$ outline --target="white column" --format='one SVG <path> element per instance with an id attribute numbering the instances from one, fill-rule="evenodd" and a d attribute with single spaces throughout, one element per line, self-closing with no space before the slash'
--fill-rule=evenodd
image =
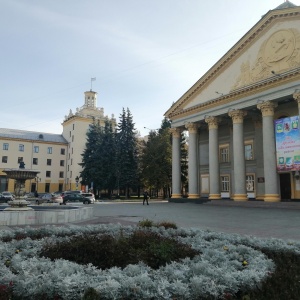
<path id="1" fill-rule="evenodd" d="M 210 116 L 205 118 L 205 122 L 208 124 L 209 134 L 209 182 L 210 188 L 209 199 L 213 200 L 217 200 L 221 199 L 220 188 L 219 161 L 219 157 L 218 134 L 218 126 L 219 118 Z"/>
<path id="2" fill-rule="evenodd" d="M 170 198 L 180 198 L 182 197 L 181 192 L 181 168 L 180 157 L 181 159 L 180 150 L 180 142 L 181 132 L 179 128 L 171 128 L 170 130 L 172 134 L 172 197 Z"/>
<path id="3" fill-rule="evenodd" d="M 197 140 L 198 124 L 193 123 L 189 123 L 185 125 L 189 132 L 189 137 L 188 158 L 188 168 L 189 190 L 189 194 L 188 198 L 192 199 L 196 199 L 199 198 L 198 183 L 198 170 L 197 149 Z"/>
<path id="4" fill-rule="evenodd" d="M 261 110 L 263 118 L 263 147 L 264 167 L 265 189 L 264 201 L 269 202 L 280 202 L 279 187 L 276 166 L 276 152 L 275 137 L 273 120 L 274 114 L 274 110 L 277 104 L 267 101 L 256 106 Z"/>
<path id="5" fill-rule="evenodd" d="M 233 148 L 234 170 L 234 194 L 232 197 L 233 200 L 238 201 L 248 201 L 246 190 L 246 184 L 245 161 L 244 145 L 243 128 L 243 120 L 245 115 L 246 117 L 246 112 L 239 110 L 233 110 L 227 114 L 232 118 L 233 124 Z"/>

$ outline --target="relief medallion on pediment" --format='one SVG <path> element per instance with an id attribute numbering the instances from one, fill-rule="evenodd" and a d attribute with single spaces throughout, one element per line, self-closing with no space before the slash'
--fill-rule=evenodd
<path id="1" fill-rule="evenodd" d="M 240 68 L 240 74 L 235 83 L 230 90 L 234 90 L 273 76 L 272 72 L 278 74 L 300 66 L 300 34 L 298 30 L 294 29 L 281 29 L 272 34 L 269 38 L 264 41 L 259 50 L 256 58 L 252 66 L 249 61 L 243 62 Z"/>

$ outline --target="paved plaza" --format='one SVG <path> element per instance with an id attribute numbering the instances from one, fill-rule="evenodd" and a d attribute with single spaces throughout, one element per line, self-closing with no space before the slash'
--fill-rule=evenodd
<path id="1" fill-rule="evenodd" d="M 269 203 L 254 201 L 238 202 L 222 200 L 218 201 L 210 201 L 201 204 L 189 203 L 174 203 L 163 201 L 151 200 L 149 205 L 143 205 L 142 202 L 98 202 L 93 204 L 94 218 L 85 222 L 71 223 L 82 226 L 89 224 L 97 224 L 118 223 L 126 225 L 134 225 L 143 220 L 148 219 L 155 222 L 162 221 L 168 221 L 176 223 L 179 227 L 205 229 L 221 232 L 242 234 L 268 238 L 274 237 L 275 238 L 300 240 L 300 202 L 291 202 Z M 0 229 L 8 229 L 11 227 L 5 226 L 0 226 Z"/>
<path id="2" fill-rule="evenodd" d="M 147 219 L 155 221 L 170 221 L 174 222 L 180 227 L 190 227 L 230 233 L 235 233 L 269 238 L 271 237 L 285 239 L 291 239 L 300 240 L 300 202 L 293 202 L 268 203 L 251 201 L 245 202 L 221 201 L 206 202 L 202 204 L 186 203 L 176 203 L 152 201 L 149 206 L 138 203 L 122 203 L 104 202 L 95 204 L 94 214 L 96 218 L 88 223 L 108 223 L 135 224 L 142 220 Z"/>

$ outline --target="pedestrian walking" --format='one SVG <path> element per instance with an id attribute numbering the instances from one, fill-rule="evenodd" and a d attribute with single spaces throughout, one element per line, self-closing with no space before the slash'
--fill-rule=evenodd
<path id="1" fill-rule="evenodd" d="M 147 191 L 145 191 L 143 195 L 144 196 L 143 201 L 143 206 L 145 203 L 145 201 L 147 205 L 149 205 L 148 201 L 149 197 L 149 195 Z"/>

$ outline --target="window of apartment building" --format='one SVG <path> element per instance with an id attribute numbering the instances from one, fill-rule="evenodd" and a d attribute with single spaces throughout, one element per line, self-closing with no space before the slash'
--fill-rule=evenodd
<path id="1" fill-rule="evenodd" d="M 18 157 L 18 164 L 22 162 L 23 162 L 23 157 Z"/>
<path id="2" fill-rule="evenodd" d="M 24 152 L 24 145 L 23 144 L 19 144 L 19 151 Z"/>
<path id="3" fill-rule="evenodd" d="M 65 149 L 63 148 L 61 148 L 61 155 L 65 155 Z"/>
<path id="4" fill-rule="evenodd" d="M 52 162 L 52 160 L 51 159 L 47 159 L 47 165 L 49 165 L 50 166 Z"/>
<path id="5" fill-rule="evenodd" d="M 75 124 L 73 124 L 73 131 L 75 127 Z"/>
<path id="6" fill-rule="evenodd" d="M 223 175 L 225 176 L 221 176 L 221 191 L 224 192 L 229 192 L 230 188 L 230 179 L 228 175 Z"/>
<path id="7" fill-rule="evenodd" d="M 46 177 L 51 177 L 51 171 L 46 171 Z"/>
<path id="8" fill-rule="evenodd" d="M 246 175 L 246 188 L 247 192 L 253 192 L 254 190 L 254 186 L 255 180 L 254 175 Z"/>
<path id="9" fill-rule="evenodd" d="M 59 173 L 59 178 L 64 178 L 64 173 L 65 172 L 61 171 Z"/>
<path id="10" fill-rule="evenodd" d="M 73 146 L 72 148 L 72 155 L 73 153 Z"/>
<path id="11" fill-rule="evenodd" d="M 68 155 L 68 159 L 70 160 L 70 152 Z"/>
<path id="12" fill-rule="evenodd" d="M 69 164 L 67 167 L 67 171 L 69 171 Z"/>
<path id="13" fill-rule="evenodd" d="M 8 150 L 9 148 L 9 144 L 7 143 L 3 143 L 3 150 Z"/>
<path id="14" fill-rule="evenodd" d="M 60 160 L 60 166 L 64 166 L 64 162 L 66 162 L 64 160 Z"/>
<path id="15" fill-rule="evenodd" d="M 70 171 L 70 178 L 72 178 L 72 171 Z"/>
<path id="16" fill-rule="evenodd" d="M 71 166 L 73 162 L 73 159 L 71 159 Z"/>
<path id="17" fill-rule="evenodd" d="M 59 185 L 59 189 L 57 190 L 62 191 L 63 191 L 63 184 L 61 182 Z"/>
<path id="18" fill-rule="evenodd" d="M 222 162 L 229 162 L 229 145 L 227 144 L 225 145 L 220 145 L 219 148 L 219 161 Z"/>
<path id="19" fill-rule="evenodd" d="M 38 158 L 33 158 L 33 165 L 38 165 Z"/>
<path id="20" fill-rule="evenodd" d="M 8 159 L 8 156 L 2 156 L 2 163 L 7 163 Z"/>
<path id="21" fill-rule="evenodd" d="M 47 154 L 52 154 L 52 147 L 48 147 L 47 150 Z"/>
<path id="22" fill-rule="evenodd" d="M 34 146 L 34 153 L 39 153 L 39 146 Z"/>
<path id="23" fill-rule="evenodd" d="M 71 132 L 70 130 L 69 135 L 71 138 Z"/>
<path id="24" fill-rule="evenodd" d="M 253 141 L 245 141 L 244 145 L 245 151 L 245 160 L 253 160 Z"/>
<path id="25" fill-rule="evenodd" d="M 46 183 L 45 186 L 45 192 L 48 193 L 50 192 L 50 183 Z"/>
<path id="26" fill-rule="evenodd" d="M 72 137 L 72 142 L 74 142 L 74 134 Z"/>

